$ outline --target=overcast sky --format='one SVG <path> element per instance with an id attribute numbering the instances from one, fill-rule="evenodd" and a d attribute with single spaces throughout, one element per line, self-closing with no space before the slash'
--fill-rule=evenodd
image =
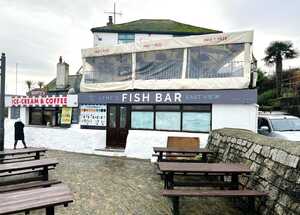
<path id="1" fill-rule="evenodd" d="M 64 60 L 70 64 L 70 74 L 75 74 L 81 65 L 81 49 L 93 47 L 91 28 L 106 25 L 108 15 L 103 12 L 113 10 L 113 0 L 4 0 L 0 0 L 0 52 L 5 52 L 7 56 L 7 93 L 16 93 L 16 63 L 18 63 L 18 93 L 24 93 L 26 88 L 25 80 L 42 81 L 46 83 L 53 79 L 56 74 L 56 64 L 61 54 Z M 300 30 L 299 25 L 300 15 L 299 11 L 300 5 L 300 0 L 250 0 L 186 0 L 182 1 L 168 0 L 116 0 L 117 8 L 123 15 L 117 17 L 117 23 L 121 23 L 141 19 L 170 19 L 189 24 L 220 30 L 226 32 L 248 30 L 255 30 L 254 53 L 259 62 L 260 67 L 264 66 L 261 60 L 264 56 L 264 50 L 272 40 L 289 40 L 293 42 L 296 48 L 300 50 Z M 284 61 L 284 68 L 300 67 L 300 59 Z M 264 68 L 270 72 L 274 68 Z"/>

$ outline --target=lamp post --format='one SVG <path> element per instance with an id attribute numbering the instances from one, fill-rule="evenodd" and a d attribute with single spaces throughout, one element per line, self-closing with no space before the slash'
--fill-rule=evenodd
<path id="1" fill-rule="evenodd" d="M 1 58 L 1 84 L 0 101 L 0 151 L 3 151 L 4 149 L 4 127 L 5 109 L 5 79 L 6 61 L 6 57 L 4 53 L 2 53 Z"/>

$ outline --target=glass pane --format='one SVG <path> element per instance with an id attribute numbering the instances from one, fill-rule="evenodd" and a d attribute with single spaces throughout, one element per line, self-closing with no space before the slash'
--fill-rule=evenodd
<path id="1" fill-rule="evenodd" d="M 153 110 L 153 106 L 151 105 L 134 105 L 133 107 L 132 105 L 132 110 Z"/>
<path id="2" fill-rule="evenodd" d="M 211 108 L 210 109 L 210 105 L 184 105 L 183 107 L 183 111 L 205 111 L 210 112 Z"/>
<path id="3" fill-rule="evenodd" d="M 126 127 L 127 123 L 127 107 L 121 106 L 120 109 L 120 128 L 126 128 L 127 126 Z"/>
<path id="4" fill-rule="evenodd" d="M 183 49 L 174 49 L 172 50 L 165 50 L 153 51 L 137 53 L 136 56 L 136 80 L 146 80 L 175 79 L 179 79 L 181 78 L 183 59 Z"/>
<path id="5" fill-rule="evenodd" d="M 182 130 L 187 131 L 207 132 L 211 131 L 210 130 L 211 113 L 200 113 L 190 112 L 186 112 L 184 113 L 183 114 L 182 126 Z"/>
<path id="6" fill-rule="evenodd" d="M 157 105 L 156 108 L 156 110 L 164 110 L 168 111 L 175 110 L 179 111 L 180 110 L 180 106 L 178 105 Z"/>
<path id="7" fill-rule="evenodd" d="M 42 125 L 42 112 L 38 111 L 39 112 L 33 111 L 31 111 L 31 123 L 29 124 L 36 125 Z"/>
<path id="8" fill-rule="evenodd" d="M 121 55 L 116 55 L 96 57 L 85 58 L 85 74 L 84 79 L 85 83 L 97 83 L 116 82 L 127 81 L 132 79 L 132 61 L 131 54 L 119 54 Z"/>
<path id="9" fill-rule="evenodd" d="M 12 119 L 16 119 L 20 118 L 20 107 L 11 107 L 11 114 L 10 118 Z"/>
<path id="10" fill-rule="evenodd" d="M 208 46 L 188 48 L 188 61 L 187 78 L 191 79 L 206 78 L 212 78 L 235 77 L 243 77 L 244 57 L 244 44 L 228 44 L 226 45 L 222 45 Z"/>
<path id="11" fill-rule="evenodd" d="M 116 128 L 116 106 L 110 106 L 109 109 L 109 127 L 112 128 Z"/>
<path id="12" fill-rule="evenodd" d="M 131 113 L 131 128 L 142 129 L 153 129 L 154 125 L 154 113 L 152 112 L 146 112 L 144 111 L 142 112 L 135 111 Z"/>
<path id="13" fill-rule="evenodd" d="M 160 130 L 180 130 L 180 121 L 181 113 L 179 112 L 156 112 L 156 129 Z"/>

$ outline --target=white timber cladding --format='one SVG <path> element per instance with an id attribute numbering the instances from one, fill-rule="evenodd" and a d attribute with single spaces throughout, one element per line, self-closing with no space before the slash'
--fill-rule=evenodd
<path id="1" fill-rule="evenodd" d="M 250 81 L 252 48 L 253 36 L 253 31 L 246 31 L 244 32 L 223 33 L 195 36 L 181 37 L 177 37 L 155 40 L 155 39 L 126 44 L 122 44 L 111 46 L 100 46 L 95 48 L 85 49 L 82 50 L 83 66 L 84 73 L 89 70 L 90 66 L 85 59 L 92 57 L 96 57 L 123 54 L 128 53 L 132 55 L 132 80 L 127 81 L 96 83 L 86 83 L 83 77 L 80 88 L 82 92 L 105 91 L 114 91 L 134 89 L 156 90 L 159 89 L 244 89 L 249 87 Z M 191 78 L 187 78 L 187 60 L 188 56 L 186 48 L 206 46 L 224 45 L 226 44 L 245 44 L 243 54 L 241 65 L 243 68 L 243 74 L 239 77 L 229 77 Z M 145 80 L 136 80 L 136 53 L 157 50 L 169 50 L 172 49 L 184 49 L 183 54 L 183 63 L 180 79 L 171 79 L 159 80 L 155 79 Z"/>

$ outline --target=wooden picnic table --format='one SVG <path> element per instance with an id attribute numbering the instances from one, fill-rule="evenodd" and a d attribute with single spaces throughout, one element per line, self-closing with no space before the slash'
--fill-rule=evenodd
<path id="1" fill-rule="evenodd" d="M 25 212 L 25 214 L 29 214 L 31 210 L 46 208 L 46 215 L 54 215 L 55 211 L 55 206 L 61 205 L 68 206 L 69 203 L 73 202 L 73 196 L 71 192 L 67 186 L 63 184 L 53 186 L 44 188 L 39 188 L 27 190 L 12 192 L 4 193 L 0 194 L 0 215 L 14 214 L 21 212 Z"/>
<path id="2" fill-rule="evenodd" d="M 201 174 L 222 174 L 231 176 L 231 184 L 234 189 L 238 189 L 239 182 L 238 181 L 238 176 L 242 174 L 250 174 L 252 171 L 246 165 L 234 163 L 193 163 L 173 162 L 159 162 L 158 166 L 160 171 L 166 176 L 164 178 L 165 182 L 165 188 L 169 189 L 173 189 L 174 185 L 174 174 L 179 173 L 184 173 L 188 176 L 189 173 L 196 174 L 194 173 Z"/>
<path id="3" fill-rule="evenodd" d="M 154 147 L 153 149 L 155 153 L 158 153 L 158 157 L 157 161 L 160 162 L 173 162 L 165 157 L 194 157 L 197 155 L 202 155 L 202 159 L 199 161 L 203 162 L 207 162 L 208 161 L 207 156 L 209 154 L 213 154 L 214 152 L 206 148 L 201 148 L 193 149 L 189 148 L 169 147 Z M 172 161 L 178 162 L 178 160 L 174 160 Z M 195 160 L 191 160 L 195 162 L 197 161 Z M 172 154 L 172 153 L 177 153 L 173 155 Z M 167 156 L 167 153 L 171 153 L 169 154 Z"/>
<path id="4" fill-rule="evenodd" d="M 0 151 L 0 162 L 13 160 L 14 161 L 18 160 L 23 159 L 23 160 L 27 158 L 40 159 L 40 156 L 44 154 L 47 150 L 46 148 L 42 148 L 28 147 L 29 148 L 15 149 L 5 149 L 4 151 Z"/>
<path id="5" fill-rule="evenodd" d="M 48 180 L 48 173 L 49 167 L 54 167 L 59 163 L 54 159 L 41 159 L 39 160 L 35 160 L 13 163 L 1 164 L 0 167 L 0 177 L 8 176 L 13 175 L 17 175 L 34 172 L 34 171 L 38 171 L 42 173 L 43 179 L 44 180 Z"/>

